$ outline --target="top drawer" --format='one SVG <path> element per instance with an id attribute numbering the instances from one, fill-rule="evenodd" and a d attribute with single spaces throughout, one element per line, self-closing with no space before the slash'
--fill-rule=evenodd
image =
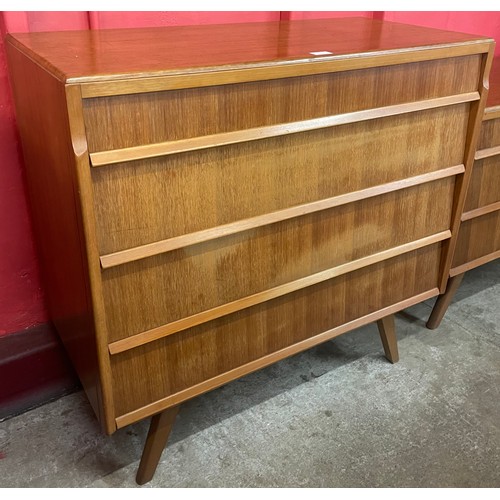
<path id="1" fill-rule="evenodd" d="M 482 150 L 500 146 L 500 56 L 493 60 L 491 71 L 489 77 L 489 89 L 487 102 L 481 130 L 480 137 L 477 148 L 479 153 Z"/>
<path id="2" fill-rule="evenodd" d="M 107 97 L 84 99 L 84 116 L 87 132 L 88 147 L 91 153 L 184 139 L 272 125 L 276 125 L 375 108 L 477 91 L 481 58 L 480 54 L 453 58 L 343 72 L 237 84 Z"/>
<path id="3" fill-rule="evenodd" d="M 92 168 L 93 193 L 100 255 L 126 250 L 135 253 L 139 246 L 152 244 L 172 249 L 186 246 L 186 240 L 199 242 L 268 224 L 402 188 L 406 179 L 419 183 L 445 176 L 456 175 L 462 167 L 469 112 L 469 103 L 455 105 L 269 139 L 152 159 Z"/>

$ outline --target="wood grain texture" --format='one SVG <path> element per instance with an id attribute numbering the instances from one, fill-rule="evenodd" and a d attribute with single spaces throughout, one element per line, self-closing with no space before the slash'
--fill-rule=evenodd
<path id="1" fill-rule="evenodd" d="M 457 276 L 477 267 L 483 265 L 499 258 L 500 258 L 500 249 L 491 253 L 487 253 L 487 254 L 477 258 L 478 259 L 471 260 L 463 264 L 453 268 L 450 271 L 450 277 Z"/>
<path id="2" fill-rule="evenodd" d="M 494 45 L 491 45 L 487 54 L 483 54 L 482 59 L 478 91 L 481 97 L 479 101 L 474 102 L 471 106 L 467 131 L 463 161 L 465 168 L 465 173 L 457 178 L 452 214 L 452 223 L 451 225 L 452 237 L 447 243 L 443 254 L 441 279 L 439 287 L 442 294 L 445 292 L 450 267 L 451 268 L 455 250 L 457 244 L 462 212 L 463 212 L 466 200 L 467 192 L 471 177 L 474 163 L 474 157 L 479 139 L 481 126 L 489 88 L 489 81 L 488 79 L 491 67 L 494 53 Z"/>
<path id="3" fill-rule="evenodd" d="M 497 57 L 492 63 L 492 67 L 489 77 L 489 89 L 486 107 L 484 113 L 475 158 L 469 183 L 455 247 L 453 254 L 453 258 L 445 293 L 440 296 L 434 307 L 426 327 L 433 329 L 438 327 L 455 293 L 461 282 L 465 272 L 500 257 L 498 234 L 500 227 L 500 156 L 498 156 L 500 143 L 500 61 Z"/>
<path id="4" fill-rule="evenodd" d="M 494 119 L 500 118 L 500 106 L 496 106 L 495 108 L 488 108 L 485 110 L 485 114 L 483 118 L 483 121 L 488 121 Z"/>
<path id="5" fill-rule="evenodd" d="M 102 290 L 102 280 L 96 235 L 96 226 L 89 165 L 89 157 L 83 118 L 81 91 L 79 86 L 65 85 L 71 142 L 75 157 L 76 190 L 80 194 L 74 199 L 82 215 L 80 231 L 81 237 L 85 245 L 85 261 L 88 278 L 87 285 L 87 292 L 90 296 L 92 304 L 93 326 L 95 333 L 98 370 L 100 382 L 99 389 L 99 396 L 102 403 L 101 422 L 107 433 L 111 434 L 116 428 L 114 418 L 114 407 L 112 389 L 112 379 L 110 369 L 110 362 L 106 343 L 107 335 L 104 305 Z"/>
<path id="6" fill-rule="evenodd" d="M 116 421 L 117 427 L 121 428 L 140 419 L 148 417 L 156 413 L 195 396 L 224 385 L 224 384 L 283 359 L 327 341 L 352 330 L 359 328 L 394 313 L 438 295 L 439 289 L 435 288 L 397 303 L 331 329 L 287 347 L 240 366 L 234 369 L 190 387 L 173 395 L 158 400 L 117 417 Z"/>
<path id="7" fill-rule="evenodd" d="M 74 83 L 117 80 L 138 77 L 143 78 L 180 73 L 191 74 L 204 68 L 237 69 L 256 69 L 266 67 L 273 70 L 299 63 L 312 67 L 319 62 L 337 57 L 349 61 L 372 56 L 391 55 L 402 60 L 406 54 L 440 47 L 446 49 L 450 56 L 466 49 L 482 52 L 491 39 L 483 37 L 362 18 L 341 19 L 198 26 L 117 30 L 98 30 L 50 33 L 30 33 L 11 35 L 10 40 L 59 78 Z M 327 50 L 333 53 L 330 58 L 310 56 L 312 51 Z"/>
<path id="8" fill-rule="evenodd" d="M 310 131 L 337 126 L 389 117 L 419 111 L 479 100 L 479 95 L 476 91 L 470 93 L 402 104 L 313 119 L 309 120 L 223 133 L 181 140 L 99 152 L 90 155 L 92 167 L 96 167 L 132 161 L 219 147 Z"/>
<path id="9" fill-rule="evenodd" d="M 500 62 L 497 57 L 493 62 L 493 66 L 489 78 L 490 90 L 481 130 L 479 144 L 471 179 L 468 189 L 466 201 L 452 267 L 451 275 L 455 276 L 497 258 L 500 247 L 499 232 L 500 215 L 499 211 L 500 193 L 500 156 L 497 152 L 500 142 L 500 117 L 496 118 L 490 117 L 500 103 Z"/>
<path id="10" fill-rule="evenodd" d="M 489 78 L 490 82 L 490 88 L 488 97 L 487 102 L 485 117 L 500 110 L 500 55 L 494 58 Z"/>
<path id="11" fill-rule="evenodd" d="M 497 146 L 481 150 L 476 152 L 475 156 L 475 160 L 480 160 L 486 158 L 491 158 L 489 157 L 500 155 L 500 145 L 498 146 Z"/>
<path id="12" fill-rule="evenodd" d="M 106 309 L 109 341 L 115 341 L 251 295 L 320 273 L 318 279 L 323 271 L 449 230 L 454 177 L 442 180 L 349 205 L 244 233 L 103 271 L 103 290 Z M 414 213 L 423 214 L 418 220 L 414 220 Z"/>
<path id="13" fill-rule="evenodd" d="M 464 275 L 463 273 L 449 279 L 445 293 L 439 296 L 436 302 L 428 321 L 426 325 L 428 329 L 436 329 L 440 324 L 451 302 L 463 279 Z"/>
<path id="14" fill-rule="evenodd" d="M 291 293 L 339 276 L 355 271 L 374 264 L 450 238 L 450 231 L 445 231 L 362 258 L 280 285 L 238 299 L 183 318 L 147 331 L 141 332 L 128 338 L 110 343 L 109 348 L 111 354 L 116 354 L 173 334 L 204 323 Z"/>
<path id="15" fill-rule="evenodd" d="M 378 320 L 377 323 L 386 358 L 393 364 L 399 361 L 399 354 L 398 349 L 394 315 L 389 315 Z"/>
<path id="16" fill-rule="evenodd" d="M 467 212 L 464 212 L 462 216 L 462 221 L 466 221 L 486 214 L 498 211 L 500 210 L 500 202 L 496 202 L 488 205 L 483 205 L 479 208 L 477 208 Z"/>
<path id="17" fill-rule="evenodd" d="M 189 234 L 179 236 L 101 256 L 100 259 L 102 268 L 105 269 L 201 243 L 239 233 L 271 224 L 306 215 L 370 198 L 403 189 L 461 174 L 465 171 L 463 164 L 388 183 L 301 205 L 242 220 Z"/>
<path id="18" fill-rule="evenodd" d="M 445 97 L 477 91 L 477 81 L 481 56 L 475 55 L 420 63 L 400 64 L 395 66 L 338 73 L 329 73 L 310 76 L 172 91 L 89 99 L 84 100 L 85 119 L 89 138 L 90 152 L 103 151 L 192 138 L 338 115 L 387 106 Z M 449 75 L 445 81 L 440 77 L 443 73 Z"/>
<path id="19" fill-rule="evenodd" d="M 99 246 L 101 255 L 215 227 L 236 221 L 390 182 L 396 181 L 460 164 L 463 160 L 469 104 L 452 106 L 327 129 L 179 155 L 110 166 L 103 169 L 92 169 Z"/>
<path id="20" fill-rule="evenodd" d="M 136 477 L 136 481 L 140 486 L 150 481 L 153 477 L 162 453 L 166 445 L 178 412 L 179 407 L 172 407 L 152 417 L 151 422 L 143 452 Z"/>
<path id="21" fill-rule="evenodd" d="M 479 259 L 490 254 L 494 254 L 500 250 L 500 212 L 497 211 L 462 222 L 452 268 L 459 268 L 473 262 L 478 265 Z M 464 272 L 476 266 L 471 266 L 463 271 Z M 482 260 L 482 265 L 490 260 Z"/>
<path id="22" fill-rule="evenodd" d="M 500 146 L 500 116 L 499 119 L 493 119 L 483 120 L 481 128 L 480 141 L 479 139 L 478 149 L 477 153 L 481 152 L 480 151 L 494 147 Z M 486 109 L 485 113 L 485 117 L 487 116 Z"/>
<path id="23" fill-rule="evenodd" d="M 135 94 L 178 89 L 198 88 L 255 81 L 263 81 L 301 76 L 357 70 L 368 68 L 377 68 L 395 65 L 473 55 L 487 51 L 491 42 L 479 42 L 472 45 L 434 46 L 405 51 L 391 51 L 384 54 L 372 53 L 364 54 L 359 57 L 351 58 L 344 56 L 333 56 L 315 59 L 313 64 L 309 61 L 288 64 L 271 68 L 272 65 L 258 65 L 233 69 L 211 70 L 207 72 L 203 70 L 191 72 L 187 74 L 171 74 L 167 76 L 140 78 L 131 78 L 106 81 L 99 81 L 81 84 L 82 94 L 85 98 Z"/>
<path id="24" fill-rule="evenodd" d="M 244 25 L 22 34 L 8 37 L 9 50 L 16 55 L 13 72 L 35 202 L 39 214 L 35 218 L 54 299 L 54 314 L 60 316 L 102 426 L 108 432 L 169 408 L 238 377 L 437 294 L 449 273 L 484 106 L 492 43 L 486 38 L 363 19 L 248 24 Z M 164 434 L 154 432 L 147 449 L 159 450 Z M 472 220 L 497 230 L 485 213 Z M 490 192 L 479 188 L 478 201 L 490 200 Z M 332 56 L 314 57 L 310 52 L 330 49 Z M 489 138 L 496 141 L 496 126 L 490 119 Z M 146 478 L 152 474 L 151 460 L 146 459 Z M 100 168 L 91 168 L 90 157 L 95 165 L 119 161 Z"/>
<path id="25" fill-rule="evenodd" d="M 189 388 L 248 363 L 329 330 L 423 293 L 435 290 L 439 276 L 439 268 L 441 253 L 441 242 L 298 291 L 256 306 L 119 354 L 112 357 L 112 363 L 115 380 L 115 398 L 117 415 L 122 415 Z M 196 390 L 187 394 L 192 397 L 205 391 Z M 361 296 L 367 300 L 357 300 Z"/>
<path id="26" fill-rule="evenodd" d="M 496 202 L 500 201 L 500 155 L 474 161 L 474 168 L 467 195 L 466 203 L 464 209 L 466 212 L 486 206 Z"/>
<path id="27" fill-rule="evenodd" d="M 16 107 L 17 124 L 21 135 L 26 177 L 34 229 L 49 311 L 53 322 L 76 369 L 89 400 L 98 418 L 103 418 L 104 407 L 101 395 L 101 378 L 98 365 L 92 303 L 87 272 L 87 258 L 82 229 L 83 215 L 75 199 L 78 183 L 76 173 L 79 152 L 73 149 L 65 90 L 64 85 L 50 77 L 46 72 L 7 43 L 6 47 Z"/>

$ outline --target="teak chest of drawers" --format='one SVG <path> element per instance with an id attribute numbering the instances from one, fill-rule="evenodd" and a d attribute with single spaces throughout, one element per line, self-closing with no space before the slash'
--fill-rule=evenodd
<path id="1" fill-rule="evenodd" d="M 500 58 L 495 58 L 493 63 L 489 80 L 490 88 L 485 110 L 471 178 L 468 188 L 464 210 L 462 214 L 458 237 L 450 271 L 450 278 L 444 294 L 439 297 L 427 324 L 429 328 L 434 329 L 439 325 L 455 293 L 459 287 L 466 272 L 477 267 L 500 257 Z"/>
<path id="2" fill-rule="evenodd" d="M 378 321 L 386 354 L 394 362 L 397 357 L 391 314 L 444 291 L 484 106 L 493 42 L 486 38 L 358 18 L 350 19 L 151 29 L 38 33 L 8 36 L 7 48 L 35 224 L 51 313 L 103 429 L 109 432 L 155 414 L 137 478 L 142 483 L 151 477 L 180 402 L 369 322 Z"/>

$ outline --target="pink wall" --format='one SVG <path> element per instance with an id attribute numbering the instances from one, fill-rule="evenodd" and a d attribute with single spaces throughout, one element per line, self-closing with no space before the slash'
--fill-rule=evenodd
<path id="1" fill-rule="evenodd" d="M 231 23 L 278 21 L 280 18 L 280 12 L 260 12 L 258 11 L 248 12 L 149 12 L 90 12 L 90 25 L 92 29 L 128 28 L 139 27 L 167 26 L 180 25 L 220 24 Z"/>
<path id="2" fill-rule="evenodd" d="M 35 255 L 22 175 L 21 156 L 16 128 L 9 84 L 7 76 L 5 54 L 2 35 L 0 42 L 0 335 L 19 330 L 47 319 L 38 272 L 38 266 Z"/>
<path id="3" fill-rule="evenodd" d="M 286 12 L 281 12 L 281 20 L 290 20 L 313 19 L 333 18 L 354 17 L 367 17 L 372 18 L 374 13 L 371 11 L 340 11 L 336 12 L 326 11 L 290 11 Z"/>
<path id="4" fill-rule="evenodd" d="M 48 317 L 44 301 L 43 287 L 40 282 L 39 274 L 23 181 L 22 160 L 15 124 L 15 119 L 8 80 L 3 39 L 6 32 L 46 31 L 57 30 L 122 28 L 173 25 L 275 21 L 280 19 L 287 20 L 333 17 L 362 16 L 484 35 L 500 40 L 500 12 L 374 12 L 368 11 L 346 12 L 309 12 L 305 11 L 281 12 L 86 12 L 79 11 L 67 12 L 34 12 L 2 12 L 0 16 L 0 235 L 0 335 L 11 333 L 47 321 Z M 500 42 L 496 53 L 500 55 Z"/>
<path id="5" fill-rule="evenodd" d="M 497 41 L 495 54 L 500 56 L 500 12 L 394 12 L 386 11 L 383 16 L 384 20 L 419 25 L 429 27 L 492 37 Z"/>

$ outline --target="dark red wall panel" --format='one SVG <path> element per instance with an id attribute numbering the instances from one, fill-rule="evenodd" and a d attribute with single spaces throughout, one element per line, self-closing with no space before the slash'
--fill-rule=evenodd
<path id="1" fill-rule="evenodd" d="M 24 187 L 21 152 L 15 124 L 14 112 L 8 78 L 4 45 L 2 35 L 0 43 L 0 335 L 21 330 L 48 320 L 44 303 L 28 210 Z"/>

